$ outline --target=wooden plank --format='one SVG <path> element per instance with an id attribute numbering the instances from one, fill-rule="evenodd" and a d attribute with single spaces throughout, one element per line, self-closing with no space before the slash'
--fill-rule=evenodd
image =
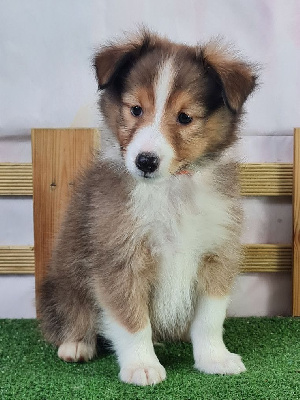
<path id="1" fill-rule="evenodd" d="M 245 258 L 241 270 L 243 272 L 290 272 L 292 268 L 292 245 L 266 244 L 258 244 L 256 245 L 245 245 L 244 248 Z"/>
<path id="2" fill-rule="evenodd" d="M 300 128 L 296 128 L 294 132 L 294 181 L 293 204 L 293 251 L 294 249 L 293 256 L 293 316 L 300 316 Z"/>
<path id="3" fill-rule="evenodd" d="M 0 274 L 34 274 L 35 265 L 34 256 L 34 250 L 33 246 L 0 246 Z"/>
<path id="4" fill-rule="evenodd" d="M 0 195 L 15 196 L 25 196 L 32 195 L 32 163 L 0 163 Z"/>
<path id="5" fill-rule="evenodd" d="M 293 192 L 293 164 L 285 163 L 273 163 L 257 164 L 241 164 L 240 169 L 240 175 L 241 195 L 246 196 L 291 196 Z"/>
<path id="6" fill-rule="evenodd" d="M 50 257 L 54 237 L 58 230 L 70 195 L 74 189 L 75 179 L 79 171 L 86 167 L 92 158 L 98 137 L 98 131 L 95 129 L 32 129 L 32 136 L 33 183 L 34 221 L 35 265 L 36 293 L 39 292 L 41 281 L 45 274 L 46 267 Z"/>
<path id="7" fill-rule="evenodd" d="M 291 272 L 292 266 L 292 246 L 288 245 L 281 245 L 260 244 L 256 245 L 244 245 L 245 258 L 241 270 L 242 273 L 255 272 Z M 34 274 L 35 269 L 34 260 L 33 247 L 4 246 L 0 248 L 0 274 Z"/>
<path id="8" fill-rule="evenodd" d="M 240 167 L 241 196 L 292 196 L 293 186 L 293 164 L 279 163 L 267 163 L 263 164 L 242 164 Z M 2 163 L 0 166 L 0 195 L 28 196 L 32 195 L 32 179 L 31 164 L 16 164 Z"/>

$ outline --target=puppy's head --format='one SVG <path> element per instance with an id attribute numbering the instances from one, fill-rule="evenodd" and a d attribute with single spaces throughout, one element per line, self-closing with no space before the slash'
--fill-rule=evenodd
<path id="1" fill-rule="evenodd" d="M 106 123 L 118 143 L 120 154 L 131 174 L 139 179 L 165 177 L 179 173 L 185 169 L 193 169 L 203 161 L 219 155 L 222 151 L 233 143 L 236 138 L 237 126 L 244 102 L 255 87 L 256 78 L 250 65 L 237 59 L 215 41 L 203 46 L 192 47 L 173 43 L 144 31 L 136 37 L 122 44 L 112 44 L 103 48 L 95 55 L 94 62 L 99 89 L 104 91 L 99 104 Z"/>

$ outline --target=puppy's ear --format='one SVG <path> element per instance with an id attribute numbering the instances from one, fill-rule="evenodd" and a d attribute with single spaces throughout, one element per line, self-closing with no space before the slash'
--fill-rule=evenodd
<path id="1" fill-rule="evenodd" d="M 257 76 L 255 72 L 255 67 L 232 56 L 228 50 L 217 42 L 211 42 L 200 49 L 200 55 L 203 66 L 206 73 L 220 85 L 222 86 L 222 94 L 224 102 L 232 112 L 236 113 L 239 111 L 249 95 L 254 89 L 256 85 Z"/>
<path id="2" fill-rule="evenodd" d="M 126 76 L 138 58 L 148 51 L 155 43 L 155 36 L 145 30 L 141 30 L 137 36 L 123 43 L 112 43 L 103 47 L 100 51 L 95 54 L 93 61 L 93 65 L 95 69 L 99 89 L 104 89 L 112 85 L 117 89 L 121 89 L 123 83 Z"/>

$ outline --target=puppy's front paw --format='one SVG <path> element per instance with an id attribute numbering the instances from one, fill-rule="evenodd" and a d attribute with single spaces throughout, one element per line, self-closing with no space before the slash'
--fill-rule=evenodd
<path id="1" fill-rule="evenodd" d="M 246 369 L 242 361 L 240 356 L 238 354 L 230 353 L 229 351 L 225 351 L 219 354 L 215 354 L 212 358 L 212 354 L 207 354 L 196 361 L 195 366 L 197 369 L 208 374 L 223 374 L 230 375 L 239 374 L 246 371 Z"/>
<path id="2" fill-rule="evenodd" d="M 89 345 L 83 342 L 79 341 L 80 342 L 65 342 L 60 345 L 58 351 L 58 357 L 67 362 L 84 362 L 88 361 L 93 358 L 95 354 L 95 350 L 94 346 Z"/>
<path id="3" fill-rule="evenodd" d="M 131 365 L 121 368 L 120 375 L 120 379 L 124 382 L 141 386 L 152 385 L 156 384 L 166 379 L 166 372 L 164 368 L 161 364 L 157 363 L 152 365 Z"/>

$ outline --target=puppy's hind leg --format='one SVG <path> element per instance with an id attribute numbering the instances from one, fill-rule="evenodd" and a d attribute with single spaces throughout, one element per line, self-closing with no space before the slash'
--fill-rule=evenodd
<path id="1" fill-rule="evenodd" d="M 66 333 L 64 341 L 60 344 L 58 350 L 58 354 L 59 358 L 67 362 L 86 362 L 92 359 L 96 354 L 96 334 L 95 323 L 97 320 L 97 315 L 93 311 L 86 309 L 85 311 L 81 310 L 75 318 L 73 327 L 70 330 L 70 325 Z"/>
<path id="2" fill-rule="evenodd" d="M 46 339 L 58 347 L 58 357 L 67 362 L 83 362 L 92 359 L 96 354 L 96 335 L 97 333 L 96 326 L 98 318 L 98 314 L 94 307 L 92 302 L 85 293 L 79 291 L 64 284 L 62 279 L 47 278 L 42 287 L 38 309 L 41 319 L 41 328 Z"/>
<path id="3" fill-rule="evenodd" d="M 76 341 L 64 342 L 59 346 L 58 351 L 58 355 L 61 360 L 68 362 L 85 362 L 90 360 L 94 357 L 95 353 L 95 345 L 90 343 L 85 343 L 87 342 L 83 340 L 79 340 L 81 341 Z"/>

